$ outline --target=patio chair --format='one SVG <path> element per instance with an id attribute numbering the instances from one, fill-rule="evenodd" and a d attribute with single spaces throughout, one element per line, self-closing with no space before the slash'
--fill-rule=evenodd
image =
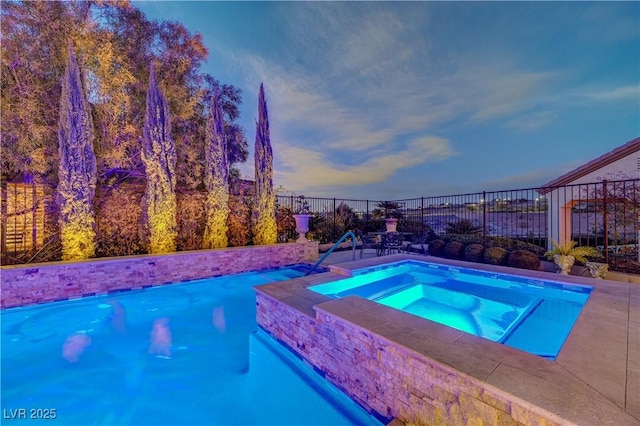
<path id="1" fill-rule="evenodd" d="M 363 254 L 365 249 L 375 249 L 378 255 L 380 248 L 380 243 L 373 237 L 364 234 L 361 230 L 357 230 L 357 234 L 361 242 L 360 249 L 360 258 L 363 259 Z"/>
<path id="2" fill-rule="evenodd" d="M 408 253 L 418 253 L 426 256 L 428 253 L 428 249 L 429 233 L 424 233 L 414 237 L 411 242 L 406 243 L 404 247 L 404 251 Z"/>
<path id="3" fill-rule="evenodd" d="M 403 246 L 403 235 L 398 232 L 390 232 L 383 234 L 383 247 L 387 254 L 391 254 L 395 252 L 401 253 Z"/>

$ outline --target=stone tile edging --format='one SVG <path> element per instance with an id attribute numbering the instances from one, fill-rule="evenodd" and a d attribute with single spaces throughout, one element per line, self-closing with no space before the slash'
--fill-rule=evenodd
<path id="1" fill-rule="evenodd" d="M 318 258 L 318 242 L 307 242 L 207 250 L 201 250 L 158 255 L 144 255 L 74 261 L 6 266 L 0 267 L 0 275 L 2 295 L 1 308 L 6 308 L 29 305 L 85 296 L 185 281 L 314 261 Z"/>

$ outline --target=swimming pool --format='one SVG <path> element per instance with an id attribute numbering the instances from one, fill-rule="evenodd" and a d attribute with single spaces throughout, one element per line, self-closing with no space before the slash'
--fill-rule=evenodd
<path id="1" fill-rule="evenodd" d="M 339 281 L 308 287 L 313 291 L 334 298 L 356 295 L 448 326 L 550 359 L 555 359 L 588 298 L 593 287 L 549 281 L 416 261 L 403 261 L 373 268 L 354 271 L 354 276 Z"/>
<path id="2" fill-rule="evenodd" d="M 214 278 L 21 308 L 6 309 L 0 313 L 2 337 L 2 394 L 3 420 L 31 419 L 30 424 L 47 423 L 54 417 L 58 423 L 68 425 L 106 424 L 155 425 L 217 425 L 362 424 L 381 425 L 379 421 L 331 385 L 266 334 L 257 330 L 253 286 L 302 276 L 306 268 L 290 267 Z"/>

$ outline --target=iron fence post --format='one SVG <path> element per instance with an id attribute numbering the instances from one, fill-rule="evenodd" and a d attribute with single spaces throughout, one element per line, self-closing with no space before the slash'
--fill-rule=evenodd
<path id="1" fill-rule="evenodd" d="M 337 232 L 336 213 L 336 198 L 333 198 L 333 239 L 337 238 Z"/>
<path id="2" fill-rule="evenodd" d="M 421 234 L 424 233 L 425 228 L 424 217 L 424 197 L 421 197 L 421 219 L 420 232 Z"/>
<path id="3" fill-rule="evenodd" d="M 366 202 L 366 206 L 365 221 L 365 229 L 369 229 L 369 201 L 367 198 Z M 363 232 L 365 231 L 364 229 Z"/>
<path id="4" fill-rule="evenodd" d="M 482 195 L 483 217 L 483 246 L 485 246 L 486 248 L 487 242 L 487 233 L 486 212 L 486 208 L 487 204 L 486 195 L 486 191 L 483 191 Z"/>
<path id="5" fill-rule="evenodd" d="M 605 263 L 609 263 L 608 240 L 608 217 L 607 194 L 608 189 L 607 186 L 607 181 L 606 179 L 602 181 L 603 189 L 603 222 L 604 244 L 604 251 Z"/>

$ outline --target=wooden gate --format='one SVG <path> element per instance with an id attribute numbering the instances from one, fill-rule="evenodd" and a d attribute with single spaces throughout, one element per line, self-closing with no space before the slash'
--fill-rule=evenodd
<path id="1" fill-rule="evenodd" d="M 11 253 L 29 251 L 41 246 L 44 242 L 45 232 L 45 204 L 47 200 L 47 196 L 44 185 L 19 183 L 2 183 L 1 188 L 1 244 L 3 253 Z"/>

